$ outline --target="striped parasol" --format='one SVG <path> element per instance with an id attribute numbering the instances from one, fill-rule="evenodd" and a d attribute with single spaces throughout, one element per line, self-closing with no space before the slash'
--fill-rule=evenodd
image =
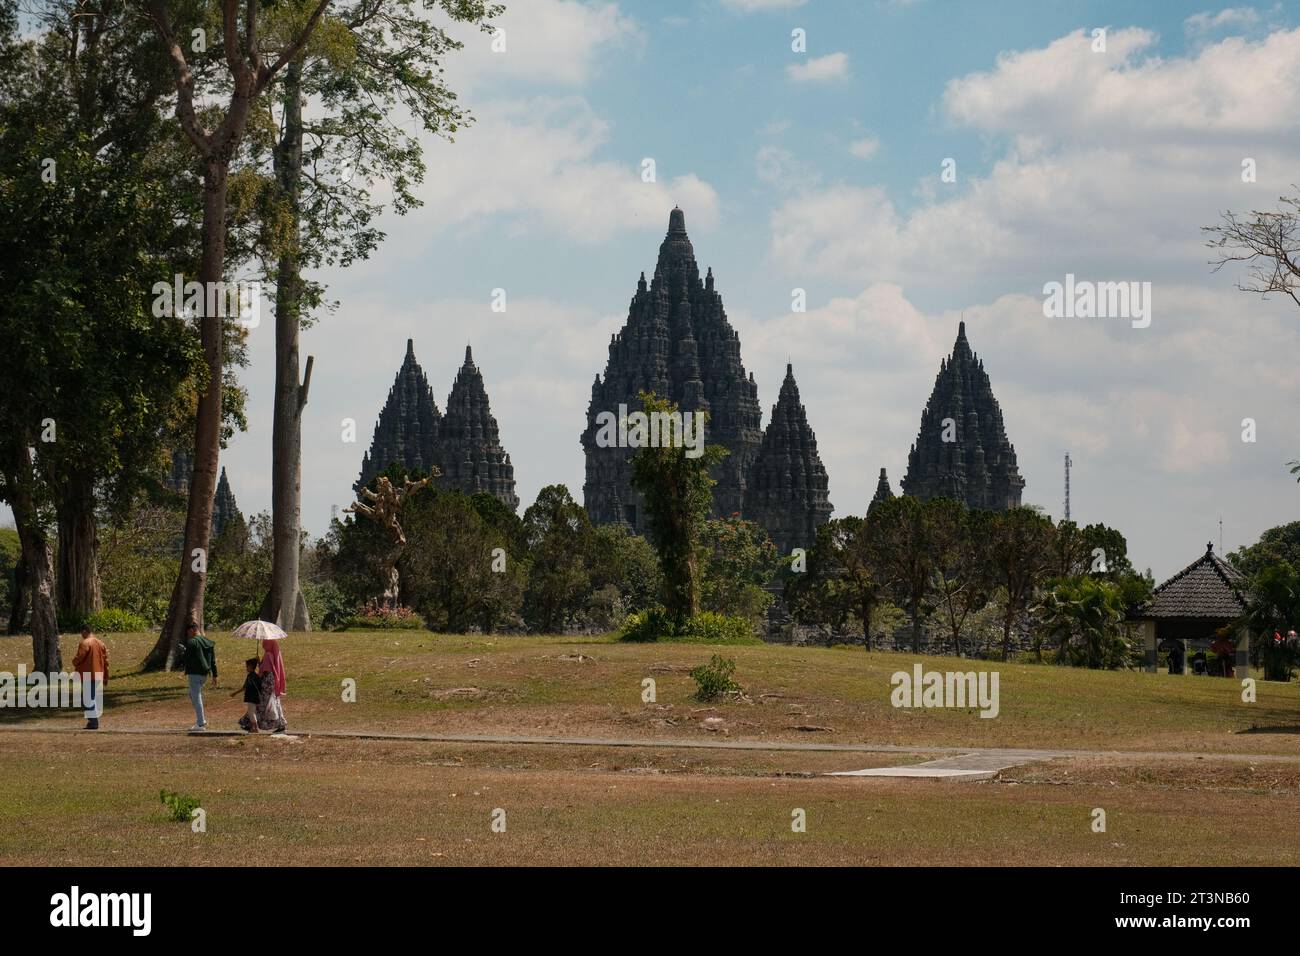
<path id="1" fill-rule="evenodd" d="M 266 641 L 275 641 L 284 639 L 287 635 L 285 631 L 276 624 L 261 620 L 252 620 L 244 623 L 234 630 L 232 636 L 236 638 Z"/>

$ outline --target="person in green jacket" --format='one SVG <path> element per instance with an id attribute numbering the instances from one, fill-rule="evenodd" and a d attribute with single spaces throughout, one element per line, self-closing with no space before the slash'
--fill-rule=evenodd
<path id="1" fill-rule="evenodd" d="M 187 638 L 184 644 L 184 664 L 188 682 L 190 700 L 195 710 L 196 722 L 188 731 L 193 732 L 201 732 L 207 728 L 202 695 L 203 684 L 210 673 L 213 687 L 217 686 L 217 669 L 214 644 L 200 633 L 198 622 L 190 621 L 187 627 Z"/>

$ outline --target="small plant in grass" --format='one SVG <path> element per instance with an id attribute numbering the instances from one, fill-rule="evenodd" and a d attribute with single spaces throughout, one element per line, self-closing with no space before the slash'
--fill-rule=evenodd
<path id="1" fill-rule="evenodd" d="M 200 799 L 193 797 L 179 794 L 164 789 L 160 791 L 160 800 L 166 809 L 168 819 L 179 822 L 187 822 L 191 820 L 194 810 L 200 807 Z"/>
<path id="2" fill-rule="evenodd" d="M 714 654 L 708 664 L 694 668 L 689 674 L 697 683 L 696 699 L 703 702 L 713 701 L 722 696 L 741 693 L 741 689 L 734 679 L 735 664 L 733 660 Z"/>

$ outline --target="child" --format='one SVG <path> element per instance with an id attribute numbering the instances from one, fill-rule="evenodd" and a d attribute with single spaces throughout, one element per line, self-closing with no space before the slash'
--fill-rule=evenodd
<path id="1" fill-rule="evenodd" d="M 240 719 L 238 723 L 243 730 L 253 733 L 259 732 L 257 720 L 257 712 L 260 701 L 260 692 L 261 682 L 257 673 L 259 661 L 257 657 L 253 657 L 246 660 L 246 678 L 242 688 L 234 691 L 230 696 L 235 696 L 242 691 L 246 708 L 246 712 Z"/>

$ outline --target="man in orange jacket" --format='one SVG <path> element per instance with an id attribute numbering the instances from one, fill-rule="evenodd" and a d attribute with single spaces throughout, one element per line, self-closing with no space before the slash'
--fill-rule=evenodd
<path id="1" fill-rule="evenodd" d="M 109 657 L 106 645 L 94 635 L 88 625 L 83 625 L 81 632 L 81 638 L 73 662 L 73 670 L 81 676 L 85 702 L 86 730 L 99 730 L 99 717 L 103 709 L 103 690 L 108 680 Z"/>

